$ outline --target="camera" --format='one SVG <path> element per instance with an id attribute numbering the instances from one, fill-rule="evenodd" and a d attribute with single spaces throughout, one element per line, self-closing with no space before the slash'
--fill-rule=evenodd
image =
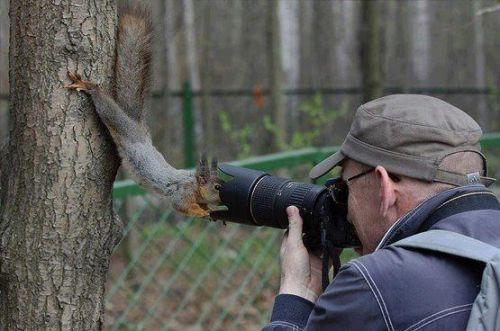
<path id="1" fill-rule="evenodd" d="M 219 195 L 222 202 L 228 209 L 212 212 L 210 216 L 214 219 L 256 226 L 265 226 L 284 229 L 288 227 L 287 207 L 293 205 L 297 207 L 303 220 L 304 243 L 306 247 L 313 249 L 325 248 L 331 251 L 335 248 L 355 247 L 361 245 L 352 224 L 347 221 L 347 187 L 339 186 L 340 179 L 328 180 L 324 186 L 315 185 L 307 183 L 295 182 L 285 178 L 277 177 L 261 171 L 226 164 L 222 164 L 218 167 L 223 173 L 231 177 L 219 188 Z"/>

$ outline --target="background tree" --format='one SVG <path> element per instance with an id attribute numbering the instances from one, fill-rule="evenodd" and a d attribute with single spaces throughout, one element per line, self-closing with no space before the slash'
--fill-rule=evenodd
<path id="1" fill-rule="evenodd" d="M 382 73 L 381 36 L 381 32 L 379 20 L 380 12 L 379 8 L 381 4 L 379 0 L 362 1 L 361 6 L 361 22 L 364 22 L 360 26 L 360 59 L 362 80 L 363 96 L 363 103 L 376 98 L 382 96 L 383 92 Z"/>
<path id="2" fill-rule="evenodd" d="M 422 0 L 420 1 L 408 2 L 409 12 L 408 16 L 409 20 L 410 32 L 408 37 L 409 41 L 409 51 L 411 64 L 412 78 L 417 84 L 422 85 L 423 82 L 427 83 L 429 80 L 430 56 L 430 30 L 431 28 L 429 14 L 429 4 L 428 0 Z"/>
<path id="3" fill-rule="evenodd" d="M 478 14 L 482 6 L 482 0 L 476 0 L 472 2 L 472 8 L 474 15 L 474 41 L 473 45 L 474 51 L 474 62 L 475 68 L 474 72 L 475 80 L 475 86 L 479 88 L 486 86 L 485 63 L 484 40 L 483 19 L 482 15 Z M 480 96 L 477 103 L 478 111 L 478 121 L 484 131 L 487 131 L 488 127 L 489 117 L 487 104 L 485 96 Z"/>
<path id="4" fill-rule="evenodd" d="M 299 87 L 300 71 L 300 45 L 299 22 L 299 0 L 290 0 L 288 1 L 280 1 L 278 4 L 279 30 L 281 60 L 282 70 L 282 76 L 283 84 L 285 89 L 295 89 Z M 296 121 L 298 120 L 297 112 L 293 112 L 298 108 L 298 96 L 287 96 L 283 103 L 284 104 L 286 120 L 286 128 L 291 120 Z"/>
<path id="5" fill-rule="evenodd" d="M 268 24 L 267 28 L 268 38 L 268 49 L 270 93 L 270 98 L 271 118 L 276 126 L 272 143 L 275 150 L 279 150 L 286 138 L 286 116 L 285 107 L 283 101 L 283 93 L 282 89 L 283 81 L 281 50 L 281 46 L 279 12 L 279 2 L 276 0 L 272 0 L 268 2 Z"/>
<path id="6" fill-rule="evenodd" d="M 7 98 L 8 94 L 8 68 L 9 22 L 6 13 L 8 13 L 9 1 L 4 0 L 0 2 L 0 146 L 1 142 L 5 141 L 8 134 L 8 111 L 2 111 L 8 108 L 8 102 Z"/>
<path id="7" fill-rule="evenodd" d="M 109 88 L 113 75 L 116 17 L 115 0 L 90 1 L 11 0 L 10 5 L 10 140 L 2 171 L 1 221 L 0 226 L 0 260 L 3 281 L 1 306 L 2 330 L 100 330 L 103 324 L 103 302 L 104 288 L 111 252 L 122 231 L 112 209 L 111 190 L 118 163 L 115 150 L 104 128 L 97 119 L 87 98 L 63 88 L 68 83 L 67 70 L 77 70 L 91 80 L 101 82 L 105 88 Z"/>

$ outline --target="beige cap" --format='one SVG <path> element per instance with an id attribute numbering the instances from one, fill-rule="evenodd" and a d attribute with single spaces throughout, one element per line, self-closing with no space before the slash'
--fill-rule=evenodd
<path id="1" fill-rule="evenodd" d="M 486 176 L 486 160 L 481 151 L 479 141 L 482 135 L 482 131 L 478 124 L 467 114 L 454 106 L 434 97 L 422 95 L 399 94 L 386 96 L 369 102 L 360 106 L 357 110 L 349 132 L 339 151 L 321 162 L 310 171 L 310 177 L 314 179 L 322 176 L 343 161 L 346 157 L 365 164 L 373 166 L 382 165 L 391 173 L 398 174 L 431 182 L 436 181 L 459 186 L 477 182 L 481 182 L 486 185 L 491 184 L 495 179 L 480 176 L 480 173 L 466 174 L 460 174 L 439 169 L 439 165 L 445 156 L 458 152 L 469 151 L 478 153 L 484 160 L 484 176 Z"/>

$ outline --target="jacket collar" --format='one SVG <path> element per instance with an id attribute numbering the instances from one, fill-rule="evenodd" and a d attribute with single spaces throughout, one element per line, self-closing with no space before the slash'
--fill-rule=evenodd
<path id="1" fill-rule="evenodd" d="M 474 184 L 455 188 L 441 192 L 425 200 L 394 223 L 386 233 L 377 247 L 376 250 L 383 248 L 397 241 L 415 234 L 426 230 L 439 221 L 443 217 L 432 217 L 435 213 L 435 211 L 447 205 L 448 201 L 455 200 L 476 195 L 480 195 L 485 193 L 492 194 L 482 185 L 478 184 Z M 496 205 L 498 203 L 495 197 Z"/>

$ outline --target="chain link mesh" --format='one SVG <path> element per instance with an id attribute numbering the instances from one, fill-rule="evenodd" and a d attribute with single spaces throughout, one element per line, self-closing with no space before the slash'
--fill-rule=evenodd
<path id="1" fill-rule="evenodd" d="M 252 330 L 264 325 L 269 318 L 270 308 L 279 284 L 279 268 L 278 253 L 282 232 L 277 230 L 233 224 L 225 225 L 221 223 L 182 217 L 165 208 L 162 202 L 149 194 L 122 199 L 115 199 L 115 207 L 125 225 L 124 237 L 114 253 L 111 264 L 105 302 L 106 330 Z"/>

